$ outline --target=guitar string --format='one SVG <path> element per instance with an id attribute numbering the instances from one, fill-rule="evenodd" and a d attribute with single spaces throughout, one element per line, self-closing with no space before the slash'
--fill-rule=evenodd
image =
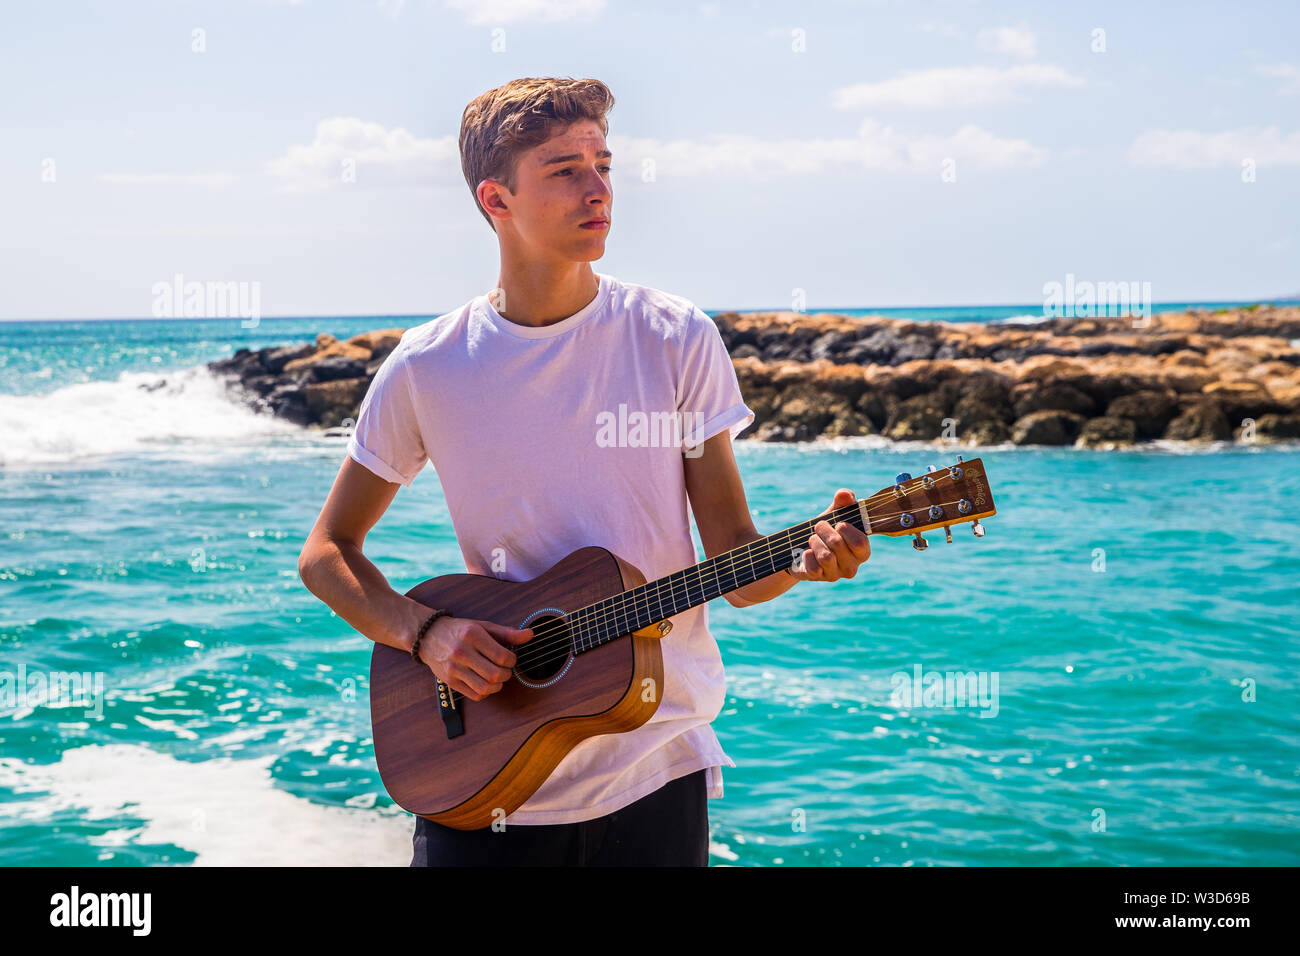
<path id="1" fill-rule="evenodd" d="M 679 584 L 684 584 L 689 598 L 690 583 L 688 578 L 674 583 L 671 579 L 680 574 L 695 570 L 699 565 L 672 573 L 661 578 L 654 591 L 646 591 L 629 606 L 626 600 L 609 608 L 604 616 L 608 618 L 627 617 L 627 611 L 638 612 L 649 607 L 652 602 L 657 601 L 661 604 L 666 590 L 669 596 L 675 596 Z M 734 582 L 738 559 L 743 556 L 749 561 L 751 552 L 769 538 L 781 533 L 776 531 L 772 536 L 766 536 L 713 557 L 702 563 L 714 563 L 715 583 L 720 583 L 717 571 L 730 569 Z M 813 527 L 822 520 L 830 520 L 833 526 L 835 518 L 848 519 L 860 508 L 860 504 L 868 503 L 892 493 L 892 486 L 877 492 L 861 502 L 856 501 L 850 504 L 810 519 Z M 588 617 L 595 613 L 592 609 L 610 599 L 606 598 L 574 611 L 568 618 L 580 624 L 585 613 Z M 534 633 L 534 639 L 557 632 L 568 625 L 562 622 L 549 629 Z M 773 548 L 774 542 L 769 542 L 764 561 L 776 553 Z M 529 648 L 525 647 L 517 659 L 516 667 L 526 657 Z M 792 544 L 791 529 L 783 529 L 786 533 L 786 547 Z M 704 580 L 701 576 L 699 582 L 703 588 Z M 648 582 L 635 590 L 656 582 Z M 723 559 L 727 559 L 725 564 L 719 564 Z M 886 514 L 883 518 L 894 517 Z"/>
<path id="2" fill-rule="evenodd" d="M 623 613 L 629 610 L 634 611 L 639 611 L 649 608 L 652 601 L 652 597 L 656 595 L 662 596 L 661 593 L 666 585 L 660 585 L 655 592 L 646 592 L 646 600 L 637 599 L 634 603 L 630 604 L 626 602 L 622 605 L 618 606 L 618 613 L 612 612 L 608 612 L 603 616 L 608 620 L 613 620 L 620 616 L 627 616 Z M 548 628 L 544 628 L 534 633 L 534 641 L 539 636 L 550 636 L 562 631 L 567 627 L 571 629 L 581 629 L 581 617 L 577 616 L 582 612 L 588 610 L 587 607 L 576 611 L 564 621 L 558 623 Z M 527 663 L 533 666 L 537 666 L 566 658 L 570 656 L 570 651 L 572 648 L 572 642 L 565 644 L 564 648 L 540 660 L 533 659 L 522 653 L 517 656 L 516 667 L 520 666 L 527 659 Z M 747 546 L 742 547 L 726 553 L 740 552 L 748 550 L 760 543 L 756 541 Z M 898 516 L 906 512 L 901 511 L 879 516 L 882 520 Z M 764 560 L 769 559 L 777 552 L 773 548 L 769 547 L 764 556 Z M 453 696 L 453 700 L 464 697 L 463 693 L 456 691 L 452 691 Z M 538 647 L 537 653 L 545 654 L 550 652 L 550 648 L 546 648 Z M 850 511 L 857 507 L 856 503 L 839 510 Z M 677 587 L 675 583 L 669 589 L 672 594 L 676 595 L 677 591 Z M 615 639 L 631 632 L 622 632 L 609 639 Z M 956 501 L 947 501 L 938 503 L 941 505 L 954 504 Z M 826 515 L 818 516 L 818 520 L 823 520 L 829 516 Z M 793 538 L 787 538 L 787 545 L 794 540 Z M 689 584 L 686 591 L 689 598 Z M 596 633 L 599 634 L 603 633 L 599 628 Z M 830 515 L 838 514 L 838 512 L 831 512 Z M 974 520 L 973 518 L 963 520 Z M 718 557 L 722 557 L 725 555 L 719 555 Z M 601 641 L 601 643 L 606 643 L 606 641 Z M 573 623 L 572 627 L 569 622 Z M 603 602 L 595 602 L 598 604 Z"/>
<path id="3" fill-rule="evenodd" d="M 676 582 L 659 584 L 654 591 L 650 591 L 635 599 L 631 603 L 625 602 L 614 610 L 608 610 L 602 615 L 604 619 L 617 621 L 620 616 L 626 622 L 630 615 L 626 612 L 636 613 L 650 608 L 652 604 L 658 603 L 662 610 L 662 600 L 664 596 L 675 597 L 680 596 L 679 587 L 685 584 L 685 593 L 689 600 L 691 585 L 690 580 L 682 580 Z M 571 630 L 581 630 L 584 622 L 581 616 L 583 612 L 589 612 L 589 608 L 581 608 L 576 610 L 563 621 L 549 627 L 545 627 L 535 632 L 533 640 L 537 640 L 538 636 L 552 636 L 567 628 Z M 569 655 L 567 644 L 563 653 L 558 653 L 542 660 L 536 660 L 528 655 L 532 641 L 525 645 L 517 656 L 516 667 L 526 664 L 535 666 L 557 660 Z M 795 539 L 787 535 L 787 543 L 785 547 L 775 547 L 775 541 L 769 546 L 759 560 L 749 561 L 753 564 L 771 559 L 780 550 L 785 550 L 789 549 L 794 540 L 802 540 L 802 537 Z M 733 553 L 745 551 L 757 546 L 762 539 L 714 558 L 720 558 Z M 906 512 L 897 512 L 884 515 L 878 517 L 885 519 L 898 516 Z M 734 581 L 736 568 L 734 557 L 728 563 L 731 567 Z M 550 648 L 543 648 L 537 645 L 532 645 L 538 647 L 537 653 L 548 653 Z M 857 508 L 856 504 L 842 509 L 851 512 Z M 940 506 L 957 503 L 955 501 L 939 502 Z M 703 588 L 705 580 L 701 576 L 697 581 Z M 596 630 L 597 635 L 610 630 L 605 628 Z M 818 516 L 818 520 L 824 520 L 828 515 Z M 664 580 L 671 577 L 682 572 L 674 572 L 674 575 L 668 575 Z M 628 631 L 619 633 L 616 637 L 623 636 Z M 715 583 L 717 580 L 717 569 L 715 569 Z M 765 577 L 777 572 L 769 572 Z M 830 512 L 832 516 L 839 512 Z M 594 606 L 604 602 L 595 602 Z"/>
<path id="4" fill-rule="evenodd" d="M 534 632 L 534 638 L 554 635 L 566 629 L 582 631 L 599 616 L 606 622 L 613 621 L 616 627 L 620 618 L 625 623 L 640 612 L 657 603 L 661 610 L 664 598 L 675 599 L 684 591 L 689 600 L 692 583 L 689 578 L 673 579 L 685 572 L 694 571 L 702 593 L 707 584 L 698 564 L 631 589 L 638 591 L 654 583 L 654 590 L 643 591 L 632 599 L 623 599 L 600 611 L 594 610 L 610 598 L 599 600 L 566 616 L 566 620 Z M 740 566 L 738 562 L 743 556 L 751 565 L 757 563 L 757 547 L 771 536 L 764 537 L 718 555 L 704 563 L 717 562 L 726 557 L 726 562 L 713 567 L 715 583 L 720 584 L 719 572 L 724 577 L 729 569 L 734 582 Z M 528 653 L 533 648 L 526 644 L 517 655 L 516 667 L 523 665 L 537 665 L 558 659 L 559 655 L 541 661 Z M 856 503 L 818 517 L 817 521 L 850 516 L 859 508 Z M 767 560 L 777 553 L 774 542 L 769 541 L 761 560 Z M 601 636 L 610 629 L 598 625 L 590 631 L 595 636 Z M 547 653 L 549 649 L 534 645 L 538 653 Z M 794 542 L 787 528 L 787 542 Z"/>
<path id="5" fill-rule="evenodd" d="M 631 603 L 625 601 L 622 605 L 616 605 L 618 612 L 607 612 L 604 616 L 606 620 L 612 620 L 616 622 L 618 617 L 622 616 L 626 619 L 626 611 L 638 612 L 647 609 L 656 598 L 660 601 L 660 610 L 662 610 L 662 593 L 665 587 L 668 587 L 671 594 L 677 597 L 677 583 L 683 583 L 687 585 L 686 592 L 689 599 L 689 582 L 682 581 L 670 585 L 664 584 L 659 585 L 655 591 L 645 593 L 645 601 L 638 599 Z M 543 664 L 569 657 L 573 645 L 570 640 L 562 649 L 558 649 L 552 654 L 551 649 L 538 646 L 536 654 L 530 656 L 522 652 L 518 655 L 515 668 L 526 662 L 533 666 L 539 666 Z M 539 636 L 545 637 L 550 636 L 562 631 L 567 627 L 573 630 L 582 630 L 582 623 L 581 612 L 589 611 L 588 607 L 576 611 L 565 621 L 560 622 L 548 628 L 543 628 L 534 633 L 534 640 Z M 732 555 L 752 550 L 760 543 L 756 541 L 747 546 L 743 546 L 725 554 Z M 770 545 L 766 550 L 763 559 L 768 560 L 778 551 Z M 840 511 L 846 511 L 850 513 L 857 507 L 856 503 L 831 513 L 830 516 L 838 515 Z M 881 520 L 900 515 L 906 512 L 900 511 L 880 516 Z M 788 547 L 796 539 L 792 538 L 787 534 L 785 547 Z M 453 700 L 464 696 L 461 692 L 453 691 Z M 540 660 L 536 660 L 537 654 L 547 654 L 551 655 Z M 608 639 L 615 639 L 631 631 L 619 633 Z M 607 630 L 598 628 L 596 633 L 599 637 Z M 938 504 L 944 505 L 957 503 L 954 501 L 946 501 Z M 817 519 L 826 519 L 828 515 L 821 515 Z M 734 564 L 734 556 L 729 563 Z M 702 577 L 699 582 L 703 584 Z M 530 649 L 524 647 L 525 651 Z"/>
<path id="6" fill-rule="evenodd" d="M 658 602 L 661 610 L 663 596 L 678 597 L 678 587 L 684 583 L 686 595 L 689 600 L 690 586 L 689 578 L 674 582 L 667 580 L 682 572 L 675 572 L 663 578 L 653 591 L 646 592 L 629 602 L 625 600 L 606 609 L 601 616 L 607 621 L 628 618 Z M 556 635 L 566 629 L 582 630 L 584 623 L 584 612 L 588 617 L 595 612 L 591 609 L 605 602 L 598 601 L 587 607 L 577 609 L 563 621 L 535 631 L 533 640 Z M 770 536 L 766 536 L 751 543 L 716 556 L 711 561 L 728 558 L 726 565 L 714 566 L 715 583 L 718 581 L 718 571 L 730 568 L 735 580 L 736 560 L 744 554 L 751 565 L 755 564 L 754 556 L 747 554 Z M 523 665 L 538 666 L 568 657 L 573 646 L 571 641 L 562 650 L 540 660 L 536 659 L 537 655 L 550 653 L 550 648 L 537 647 L 537 651 L 531 656 L 526 653 L 530 648 L 526 646 L 517 656 L 515 668 Z M 769 542 L 760 560 L 769 560 L 780 550 L 788 550 L 795 540 L 787 531 L 785 546 L 779 546 L 778 541 Z M 828 520 L 846 511 L 849 516 L 859 508 L 859 502 L 813 518 L 813 527 L 822 520 Z M 908 509 L 871 517 L 873 522 L 897 517 L 917 509 Z M 891 488 L 886 488 L 862 501 L 869 502 L 882 496 L 887 497 L 893 493 Z M 462 692 L 452 691 L 452 701 L 465 697 Z M 599 636 L 609 629 L 598 627 L 594 633 Z M 959 500 L 938 502 L 941 507 L 955 503 Z M 631 631 L 617 634 L 614 639 L 625 635 Z M 702 576 L 697 580 L 703 587 L 704 581 Z"/>

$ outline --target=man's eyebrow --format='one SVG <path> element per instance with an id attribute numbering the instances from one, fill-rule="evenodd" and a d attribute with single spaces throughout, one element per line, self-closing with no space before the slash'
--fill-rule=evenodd
<path id="1" fill-rule="evenodd" d="M 567 154 L 569 155 L 558 156 L 542 161 L 541 166 L 547 166 L 566 162 L 579 161 L 583 158 L 583 154 Z M 596 153 L 596 158 L 612 158 L 612 152 L 606 149 Z"/>

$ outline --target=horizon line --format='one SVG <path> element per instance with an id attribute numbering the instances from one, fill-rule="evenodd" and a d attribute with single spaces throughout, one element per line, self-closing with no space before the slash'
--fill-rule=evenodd
<path id="1" fill-rule="evenodd" d="M 846 311 L 895 310 L 919 310 L 997 308 L 1025 308 L 1031 310 L 1042 308 L 1040 303 L 967 303 L 963 304 L 894 305 L 811 308 L 802 309 L 803 314 L 842 314 Z M 0 323 L 43 322 L 127 322 L 150 321 L 162 322 L 177 321 L 244 321 L 248 317 L 232 316 L 165 317 L 145 316 L 92 316 L 32 318 L 0 318 Z M 445 315 L 445 312 L 324 314 L 316 313 L 287 315 L 259 316 L 257 321 L 282 321 L 312 319 L 396 319 L 429 318 Z M 1195 299 L 1173 299 L 1153 302 L 1152 305 L 1191 305 L 1202 304 L 1273 305 L 1300 304 L 1300 295 L 1293 295 L 1262 298 Z M 787 308 L 755 307 L 731 307 L 720 309 L 701 309 L 711 316 L 721 313 L 794 312 L 799 311 Z"/>

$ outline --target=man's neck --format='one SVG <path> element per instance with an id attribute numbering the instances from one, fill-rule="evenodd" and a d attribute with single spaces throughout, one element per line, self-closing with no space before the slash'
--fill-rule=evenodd
<path id="1" fill-rule="evenodd" d="M 573 262 L 557 270 L 549 266 L 526 269 L 501 270 L 495 291 L 491 294 L 493 305 L 501 316 L 516 324 L 532 327 L 543 327 L 570 317 L 592 302 L 599 289 L 598 278 L 588 262 Z"/>

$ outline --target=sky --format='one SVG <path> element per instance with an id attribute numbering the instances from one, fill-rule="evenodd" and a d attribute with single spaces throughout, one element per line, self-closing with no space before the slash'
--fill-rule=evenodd
<path id="1" fill-rule="evenodd" d="M 503 0 L 122 0 L 114 3 L 8 0 L 0 8 L 0 319 L 150 317 L 160 282 L 237 282 L 258 287 L 261 315 L 439 315 L 494 287 L 499 248 L 459 170 L 459 118 L 471 98 L 520 76 L 596 77 L 612 88 L 613 224 L 597 271 L 686 297 L 705 309 L 869 307 L 1040 303 L 1050 282 L 1149 282 L 1154 301 L 1251 300 L 1300 293 L 1300 3 L 997 3 L 987 2 Z"/>

